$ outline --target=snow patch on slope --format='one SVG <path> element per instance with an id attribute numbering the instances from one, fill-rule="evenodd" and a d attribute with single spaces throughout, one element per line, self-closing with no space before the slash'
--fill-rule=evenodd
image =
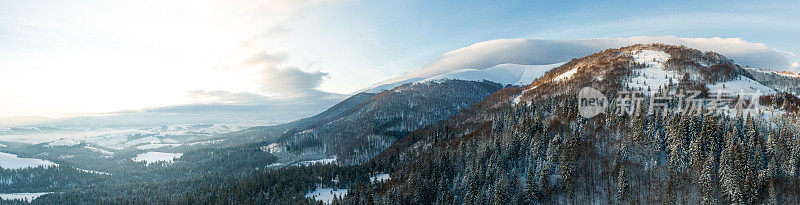
<path id="1" fill-rule="evenodd" d="M 196 142 L 188 143 L 184 145 L 186 146 L 190 146 L 203 145 L 219 143 L 226 141 L 223 139 L 218 139 L 216 140 L 211 140 Z"/>
<path id="2" fill-rule="evenodd" d="M 518 95 L 512 100 L 513 104 L 517 104 L 521 101 L 521 97 L 525 94 L 526 91 L 527 93 L 527 90 L 524 90 L 523 92 Z"/>
<path id="3" fill-rule="evenodd" d="M 348 190 L 349 189 L 337 189 L 337 190 L 330 188 L 325 188 L 319 187 L 305 195 L 306 198 L 310 198 L 314 200 L 321 201 L 325 204 L 331 204 L 334 198 L 334 196 L 338 198 L 342 198 L 343 197 L 347 194 Z"/>
<path id="4" fill-rule="evenodd" d="M 385 173 L 381 173 L 374 176 L 370 177 L 370 181 L 371 183 L 382 182 L 389 181 L 387 180 L 391 179 L 390 175 Z"/>
<path id="5" fill-rule="evenodd" d="M 579 68 L 574 68 L 570 70 L 565 72 L 553 79 L 553 81 L 555 81 L 557 82 L 571 78 L 572 78 L 573 75 L 577 73 L 577 69 Z"/>
<path id="6" fill-rule="evenodd" d="M 260 150 L 273 154 L 273 153 L 277 153 L 285 151 L 285 147 L 278 143 L 272 143 L 266 146 L 262 146 L 261 145 Z"/>
<path id="7" fill-rule="evenodd" d="M 135 148 L 142 150 L 155 149 L 169 146 L 172 147 L 181 146 L 181 144 L 164 144 L 154 143 L 152 144 L 147 144 L 138 146 Z"/>
<path id="8" fill-rule="evenodd" d="M 762 95 L 766 95 L 778 93 L 776 91 L 756 81 L 746 77 L 742 76 L 738 76 L 737 79 L 729 81 L 722 82 L 718 82 L 713 84 L 707 85 L 709 92 L 716 93 L 722 92 L 734 95 L 741 93 L 746 94 L 744 95 L 759 93 Z"/>
<path id="9" fill-rule="evenodd" d="M 106 175 L 112 175 L 109 173 L 103 172 L 91 170 L 82 169 L 78 168 L 75 168 L 78 170 L 84 172 L 93 174 Z"/>
<path id="10" fill-rule="evenodd" d="M 115 153 L 106 150 L 94 147 L 88 146 L 85 147 L 85 148 L 90 150 L 91 151 L 100 153 L 108 155 L 114 154 Z"/>
<path id="11" fill-rule="evenodd" d="M 681 76 L 675 72 L 666 70 L 664 64 L 670 59 L 670 55 L 662 51 L 644 50 L 635 51 L 631 56 L 634 58 L 634 62 L 645 65 L 644 68 L 633 70 L 635 76 L 626 85 L 633 90 L 641 90 L 646 93 L 650 94 L 656 92 L 659 88 L 668 87 L 671 78 L 675 82 Z M 649 87 L 651 91 L 647 91 Z"/>
<path id="12" fill-rule="evenodd" d="M 75 146 L 81 143 L 80 141 L 73 139 L 59 139 L 61 140 L 53 141 L 43 146 L 48 147 L 68 147 Z"/>
<path id="13" fill-rule="evenodd" d="M 513 104 L 515 105 L 520 103 L 521 101 L 521 99 L 526 92 L 528 91 L 536 88 L 536 86 L 533 87 L 529 89 L 524 90 L 518 95 L 514 98 L 512 100 Z M 530 101 L 528 104 L 530 105 Z"/>

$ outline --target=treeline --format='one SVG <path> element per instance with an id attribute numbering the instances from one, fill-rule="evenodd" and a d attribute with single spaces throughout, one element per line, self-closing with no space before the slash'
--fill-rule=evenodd
<path id="1" fill-rule="evenodd" d="M 262 171 L 255 171 L 245 176 L 239 177 L 229 177 L 212 175 L 190 179 L 126 184 L 122 185 L 105 185 L 73 190 L 65 192 L 46 195 L 34 200 L 32 204 L 316 204 L 320 202 L 306 198 L 305 194 L 319 186 L 335 188 L 346 188 L 369 183 L 369 177 L 375 167 L 361 166 L 342 167 L 330 164 L 318 165 L 308 166 L 290 166 L 274 170 Z"/>
<path id="2" fill-rule="evenodd" d="M 108 180 L 106 175 L 101 175 L 89 173 L 67 166 L 51 166 L 49 167 L 40 167 L 20 169 L 4 169 L 0 168 L 0 193 L 17 192 L 23 193 L 38 192 L 47 192 L 54 189 L 61 190 L 69 188 L 83 187 L 87 184 L 95 184 L 102 183 L 106 180 Z"/>

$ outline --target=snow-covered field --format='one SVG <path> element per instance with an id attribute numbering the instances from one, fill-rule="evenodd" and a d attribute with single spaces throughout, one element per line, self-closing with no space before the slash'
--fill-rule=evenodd
<path id="1" fill-rule="evenodd" d="M 339 198 L 343 197 L 347 194 L 348 190 L 349 189 L 341 189 L 335 190 L 331 188 L 324 188 L 320 187 L 310 192 L 305 195 L 306 198 L 310 198 L 318 201 L 322 201 L 325 204 L 331 204 L 335 196 Z"/>
<path id="2" fill-rule="evenodd" d="M 42 192 L 40 193 L 0 193 L 0 197 L 4 200 L 24 200 L 28 202 L 30 202 L 35 199 L 46 194 L 53 193 L 51 192 Z"/>
<path id="3" fill-rule="evenodd" d="M 173 161 L 175 159 L 179 158 L 184 154 L 180 153 L 174 153 L 154 152 L 149 152 L 145 153 L 139 154 L 131 160 L 138 162 L 145 162 L 148 164 L 159 162 L 165 162 L 169 163 Z"/>
<path id="4" fill-rule="evenodd" d="M 47 147 L 70 146 L 78 145 L 83 142 L 109 148 L 118 149 L 122 149 L 150 144 L 176 144 L 179 142 L 167 137 L 174 136 L 209 136 L 233 132 L 264 124 L 252 123 L 237 123 L 225 124 L 203 123 L 196 123 L 194 124 L 177 124 L 139 128 L 70 128 L 48 129 L 39 129 L 35 127 L 25 129 L 21 128 L 7 129 L 0 133 L 0 141 L 17 142 L 31 144 L 39 144 L 43 143 Z M 15 130 L 31 130 L 24 132 Z M 154 147 L 143 147 L 146 149 L 150 149 Z"/>
<path id="5" fill-rule="evenodd" d="M 21 169 L 25 168 L 42 166 L 46 167 L 53 166 L 57 166 L 57 164 L 46 160 L 30 158 L 21 158 L 14 154 L 4 153 L 0 152 L 0 168 L 7 169 Z"/>

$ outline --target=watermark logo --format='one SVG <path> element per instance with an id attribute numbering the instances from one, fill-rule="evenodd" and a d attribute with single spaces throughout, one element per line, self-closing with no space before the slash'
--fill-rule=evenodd
<path id="1" fill-rule="evenodd" d="M 590 118 L 602 113 L 604 113 L 608 105 L 608 100 L 606 96 L 601 92 L 597 90 L 590 87 L 585 87 L 580 90 L 578 97 L 579 102 L 578 107 L 580 115 L 585 118 Z"/>
<path id="2" fill-rule="evenodd" d="M 702 91 L 698 90 L 666 90 L 659 92 L 632 91 L 622 90 L 617 92 L 616 98 L 609 100 L 602 92 L 590 87 L 583 87 L 578 94 L 578 103 L 579 114 L 585 118 L 591 118 L 607 111 L 608 107 L 612 106 L 614 114 L 620 116 L 627 115 L 632 116 L 641 115 L 650 115 L 658 113 L 686 113 L 690 115 L 712 115 L 725 114 L 730 115 L 758 113 L 760 109 L 759 98 L 762 93 L 758 90 L 746 92 L 743 90 L 735 91 L 719 89 L 710 91 L 705 95 L 701 95 Z"/>

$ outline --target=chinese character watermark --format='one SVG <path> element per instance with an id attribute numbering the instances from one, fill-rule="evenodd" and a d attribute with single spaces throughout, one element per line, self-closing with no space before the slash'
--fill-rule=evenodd
<path id="1" fill-rule="evenodd" d="M 740 89 L 738 92 L 720 89 L 709 91 L 705 94 L 700 90 L 677 90 L 657 92 L 652 93 L 644 91 L 630 91 L 626 90 L 618 91 L 615 99 L 610 100 L 599 91 L 590 87 L 585 87 L 578 93 L 578 103 L 579 114 L 585 118 L 590 118 L 606 112 L 607 108 L 613 108 L 613 114 L 621 116 L 625 115 L 634 116 L 642 114 L 648 115 L 659 114 L 665 114 L 669 112 L 690 115 L 694 116 L 699 115 L 716 115 L 723 114 L 732 115 L 758 112 L 761 108 L 759 104 L 759 97 L 763 94 L 758 90 L 751 92 L 746 92 Z"/>

